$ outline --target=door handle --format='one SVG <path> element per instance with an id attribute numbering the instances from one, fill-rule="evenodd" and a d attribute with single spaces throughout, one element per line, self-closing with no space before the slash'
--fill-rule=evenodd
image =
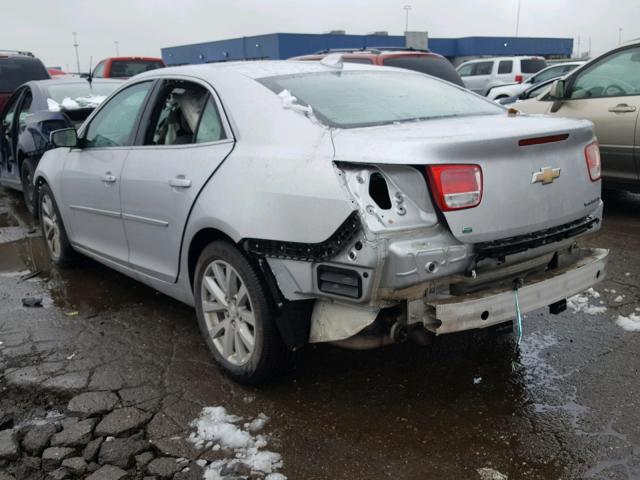
<path id="1" fill-rule="evenodd" d="M 115 176 L 109 172 L 108 172 L 102 177 L 102 181 L 105 183 L 115 183 L 117 179 L 116 176 Z"/>
<path id="2" fill-rule="evenodd" d="M 609 108 L 608 111 L 614 113 L 627 113 L 636 111 L 636 107 L 634 106 L 630 106 L 626 104 L 619 104 L 617 105 Z"/>
<path id="3" fill-rule="evenodd" d="M 175 178 L 169 180 L 169 184 L 171 187 L 180 188 L 189 188 L 191 185 L 191 180 L 186 179 L 183 175 L 180 175 Z"/>

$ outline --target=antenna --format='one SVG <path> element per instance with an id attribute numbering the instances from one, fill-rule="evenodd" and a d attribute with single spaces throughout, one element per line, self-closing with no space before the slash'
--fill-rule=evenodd
<path id="1" fill-rule="evenodd" d="M 92 74 L 93 76 L 92 69 L 93 71 L 92 64 L 92 56 L 90 56 L 89 68 L 89 72 L 87 78 L 87 80 L 90 86 L 92 85 L 92 79 L 93 81 Z"/>

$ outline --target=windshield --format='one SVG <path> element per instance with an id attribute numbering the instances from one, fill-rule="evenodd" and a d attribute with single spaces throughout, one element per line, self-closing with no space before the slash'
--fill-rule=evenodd
<path id="1" fill-rule="evenodd" d="M 76 83 L 64 83 L 48 85 L 45 89 L 49 110 L 53 111 L 57 111 L 61 109 L 70 110 L 85 108 L 94 108 L 97 106 L 121 84 L 117 82 L 109 83 L 99 83 L 95 81 L 91 84 L 87 81 Z"/>
<path id="2" fill-rule="evenodd" d="M 110 77 L 115 78 L 126 78 L 134 76 L 138 74 L 160 68 L 164 66 L 162 62 L 158 61 L 133 60 L 129 61 L 113 61 L 111 65 Z"/>
<path id="3" fill-rule="evenodd" d="M 33 80 L 49 79 L 50 77 L 46 69 L 39 60 L 32 58 L 24 58 L 20 57 L 14 58 L 11 57 L 7 58 L 0 58 L 0 92 L 11 92 L 24 83 Z"/>
<path id="4" fill-rule="evenodd" d="M 496 114 L 504 113 L 502 108 L 467 91 L 427 76 L 410 72 L 379 71 L 350 71 L 311 73 L 264 78 L 259 81 L 277 94 L 286 90 L 297 99 L 300 104 L 311 106 L 316 117 L 329 126 L 341 128 L 351 128 L 444 117 Z"/>

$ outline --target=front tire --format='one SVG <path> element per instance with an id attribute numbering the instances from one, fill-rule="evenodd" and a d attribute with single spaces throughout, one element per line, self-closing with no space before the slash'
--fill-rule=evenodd
<path id="1" fill-rule="evenodd" d="M 39 216 L 42 232 L 47 250 L 53 263 L 62 267 L 72 264 L 75 259 L 75 253 L 70 243 L 58 208 L 51 190 L 48 185 L 45 184 L 40 187 L 39 194 Z"/>
<path id="2" fill-rule="evenodd" d="M 215 241 L 208 245 L 201 254 L 196 267 L 194 293 L 198 323 L 208 346 L 217 364 L 235 381 L 246 384 L 257 384 L 270 380 L 280 372 L 288 351 L 278 332 L 267 292 L 254 268 L 236 247 L 226 241 Z"/>
<path id="3" fill-rule="evenodd" d="M 26 207 L 29 212 L 34 218 L 38 218 L 38 198 L 36 188 L 33 182 L 34 175 L 38 159 L 30 157 L 23 161 L 20 174 L 23 192 L 23 195 Z"/>

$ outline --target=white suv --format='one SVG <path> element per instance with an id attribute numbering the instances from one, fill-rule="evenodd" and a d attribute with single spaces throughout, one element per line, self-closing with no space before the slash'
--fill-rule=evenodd
<path id="1" fill-rule="evenodd" d="M 546 60 L 541 57 L 523 57 L 502 57 L 478 59 L 469 61 L 462 64 L 457 68 L 458 74 L 461 76 L 466 87 L 474 92 L 485 96 L 493 86 L 511 83 L 520 83 L 547 66 Z"/>

